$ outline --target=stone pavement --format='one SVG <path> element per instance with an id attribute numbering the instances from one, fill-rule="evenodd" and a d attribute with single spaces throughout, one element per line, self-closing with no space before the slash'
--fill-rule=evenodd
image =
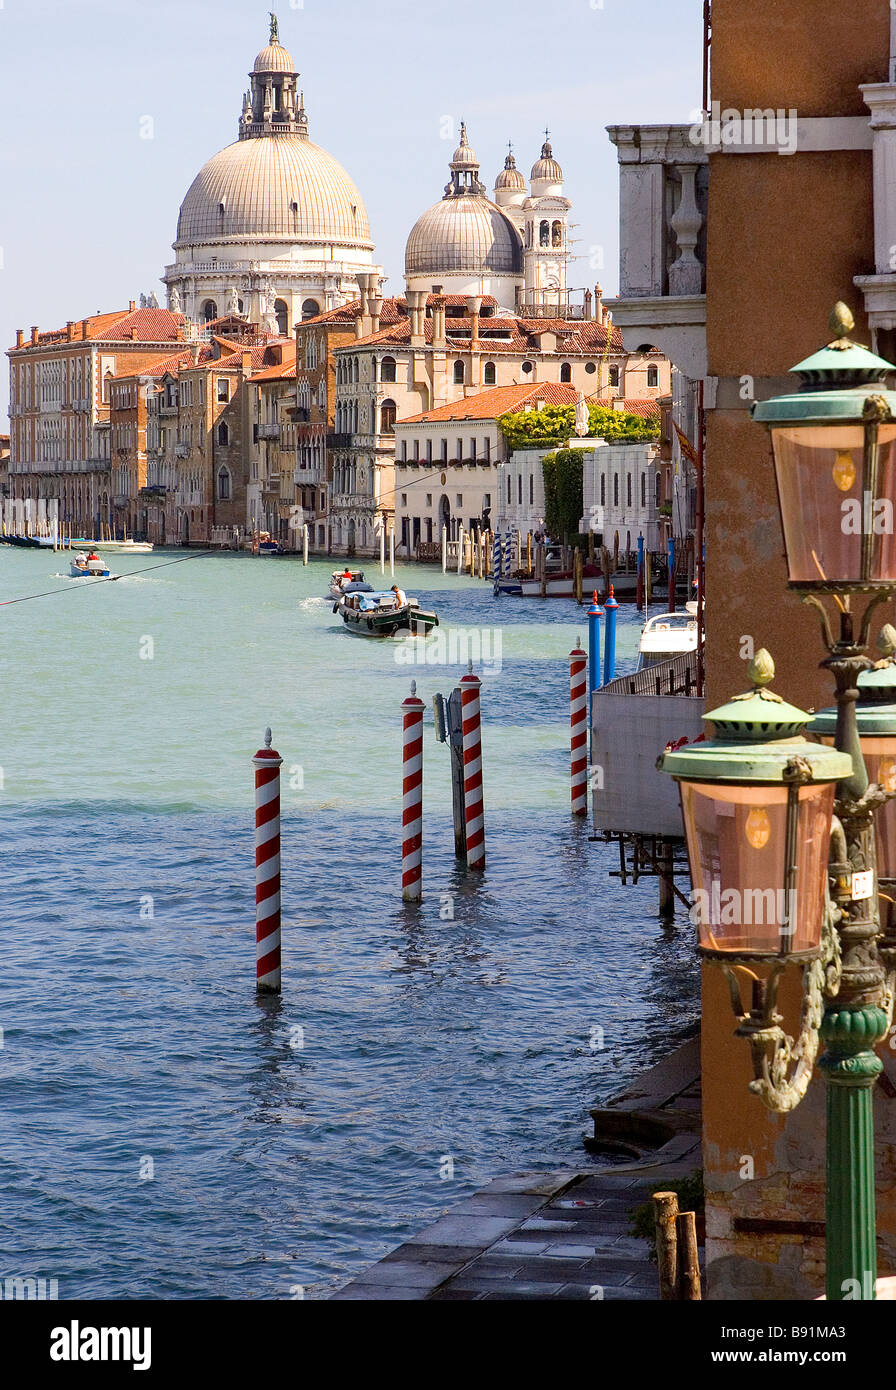
<path id="1" fill-rule="evenodd" d="M 596 1141 L 588 1141 L 594 1152 L 628 1152 L 640 1155 L 635 1160 L 607 1167 L 501 1177 L 452 1208 L 438 1220 L 331 1296 L 338 1300 L 650 1300 L 658 1298 L 657 1268 L 648 1258 L 646 1242 L 629 1234 L 629 1211 L 670 1178 L 683 1176 L 700 1167 L 699 1040 L 692 1039 L 601 1109 L 594 1111 Z M 630 1124 L 617 1116 L 628 1114 Z"/>

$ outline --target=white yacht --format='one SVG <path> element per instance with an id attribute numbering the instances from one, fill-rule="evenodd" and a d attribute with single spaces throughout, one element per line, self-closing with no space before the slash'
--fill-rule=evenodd
<path id="1" fill-rule="evenodd" d="M 667 661 L 688 652 L 696 651 L 698 638 L 697 627 L 697 601 L 690 601 L 685 606 L 685 610 L 656 615 L 648 620 L 642 631 L 639 647 L 638 670 Z"/>

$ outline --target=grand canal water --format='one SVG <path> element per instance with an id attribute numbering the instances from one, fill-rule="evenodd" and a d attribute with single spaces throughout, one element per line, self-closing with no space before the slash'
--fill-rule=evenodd
<path id="1" fill-rule="evenodd" d="M 589 1106 L 666 1052 L 697 1018 L 696 971 L 688 924 L 658 922 L 654 881 L 623 889 L 609 874 L 616 853 L 568 816 L 568 651 L 586 623 L 572 601 L 494 600 L 487 585 L 426 569 L 398 569 L 398 580 L 451 627 L 488 631 L 493 645 L 482 696 L 488 869 L 480 886 L 470 884 L 453 860 L 448 755 L 426 720 L 424 904 L 405 908 L 399 890 L 400 705 L 414 676 L 424 701 L 456 684 L 460 665 L 405 665 L 401 644 L 362 642 L 342 632 L 324 596 L 330 564 L 206 554 L 111 585 L 65 580 L 62 556 L 0 548 L 0 599 L 57 589 L 58 593 L 0 610 L 3 686 L 1 828 L 5 961 L 0 977 L 0 1275 L 56 1277 L 62 1298 L 322 1298 L 490 1178 L 513 1170 L 588 1164 L 581 1142 Z M 252 757 L 270 723 L 283 763 L 284 990 L 278 1001 L 255 998 Z M 620 608 L 620 665 L 632 664 L 637 643 L 636 614 Z M 179 558 L 181 551 L 111 560 L 122 575 Z"/>

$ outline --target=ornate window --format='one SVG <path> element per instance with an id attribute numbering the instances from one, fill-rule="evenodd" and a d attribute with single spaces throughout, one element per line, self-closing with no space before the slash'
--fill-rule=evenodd
<path id="1" fill-rule="evenodd" d="M 396 404 L 392 399 L 387 399 L 382 402 L 380 409 L 380 432 L 385 435 L 393 435 L 397 411 Z"/>
<path id="2" fill-rule="evenodd" d="M 222 422 L 218 425 L 217 434 L 217 441 L 219 445 L 225 446 L 229 445 L 230 439 L 230 435 L 228 426 L 226 422 Z"/>
<path id="3" fill-rule="evenodd" d="M 609 384 L 614 387 L 618 388 L 620 380 L 619 366 L 611 366 L 609 369 Z"/>
<path id="4" fill-rule="evenodd" d="M 572 378 L 571 364 L 568 362 L 562 362 L 560 369 L 560 383 L 570 383 Z"/>
<path id="5" fill-rule="evenodd" d="M 540 247 L 548 247 L 550 243 L 550 225 L 548 220 L 542 220 L 540 224 L 539 237 Z"/>
<path id="6" fill-rule="evenodd" d="M 302 308 L 302 319 L 305 320 L 318 316 L 320 312 L 319 303 L 315 300 L 310 298 L 303 301 Z"/>
<path id="7" fill-rule="evenodd" d="M 281 336 L 287 336 L 288 332 L 288 319 L 289 313 L 287 304 L 282 298 L 276 298 L 274 306 L 274 311 L 277 319 L 278 331 Z"/>
<path id="8" fill-rule="evenodd" d="M 201 313 L 204 322 L 208 323 L 218 318 L 218 311 L 216 302 L 212 299 L 208 299 L 203 302 Z"/>
<path id="9" fill-rule="evenodd" d="M 219 501 L 231 500 L 231 475 L 229 469 L 222 467 L 219 471 L 217 477 L 217 494 Z"/>

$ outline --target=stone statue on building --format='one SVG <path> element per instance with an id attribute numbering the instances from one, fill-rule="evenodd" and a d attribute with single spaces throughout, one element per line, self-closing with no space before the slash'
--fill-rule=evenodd
<path id="1" fill-rule="evenodd" d="M 275 290 L 271 281 L 267 280 L 264 284 L 261 292 L 263 313 L 262 314 L 262 328 L 269 333 L 274 334 L 278 333 L 278 325 L 275 304 Z"/>
<path id="2" fill-rule="evenodd" d="M 587 405 L 585 399 L 584 392 L 580 390 L 577 399 L 575 409 L 575 432 L 577 437 L 582 438 L 586 437 L 589 432 L 589 414 Z"/>
<path id="3" fill-rule="evenodd" d="M 269 43 L 279 43 L 278 19 L 275 13 L 269 11 L 270 19 L 270 32 Z"/>
<path id="4" fill-rule="evenodd" d="M 240 313 L 239 298 L 237 290 L 235 286 L 231 286 L 228 290 L 226 306 L 226 315 L 233 317 L 238 317 Z"/>
<path id="5" fill-rule="evenodd" d="M 139 299 L 139 307 L 142 309 L 147 307 L 147 301 L 145 293 L 141 293 Z"/>
<path id="6" fill-rule="evenodd" d="M 152 309 L 159 309 L 159 304 L 155 292 L 151 292 L 146 299 L 146 307 Z"/>
<path id="7" fill-rule="evenodd" d="M 169 311 L 172 313 L 181 313 L 181 307 L 180 292 L 175 284 L 169 291 L 168 297 L 169 303 Z"/>

